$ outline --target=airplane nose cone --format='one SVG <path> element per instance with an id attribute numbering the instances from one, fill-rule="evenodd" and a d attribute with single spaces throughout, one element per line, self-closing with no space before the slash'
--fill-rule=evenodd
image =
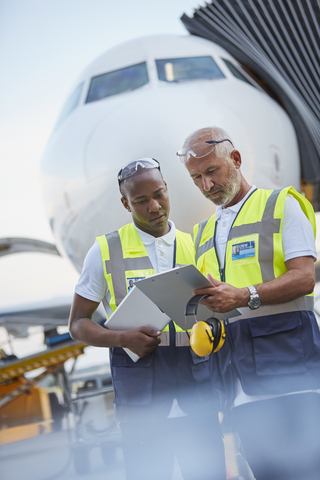
<path id="1" fill-rule="evenodd" d="M 105 176 L 112 185 L 111 176 L 114 180 L 114 184 L 108 193 L 113 196 L 117 190 L 116 179 L 117 173 L 124 164 L 133 160 L 144 157 L 155 157 L 160 163 L 164 178 L 168 182 L 171 204 L 171 212 L 170 216 L 183 230 L 184 216 L 189 216 L 188 224 L 195 223 L 211 214 L 214 208 L 213 204 L 206 199 L 194 185 L 186 169 L 176 155 L 188 135 L 199 128 L 217 125 L 222 126 L 231 131 L 236 130 L 241 136 L 241 122 L 237 114 L 220 100 L 223 96 L 218 92 L 211 92 L 208 102 L 208 92 L 202 88 L 191 85 L 171 84 L 155 90 L 147 87 L 138 91 L 127 93 L 127 101 L 110 111 L 100 122 L 93 131 L 87 144 L 85 159 L 85 168 L 88 183 L 94 182 Z M 109 99 L 111 108 L 111 102 L 117 99 Z M 233 127 L 237 122 L 237 129 Z"/>
<path id="2" fill-rule="evenodd" d="M 111 103 L 114 99 L 110 99 L 110 111 L 94 129 L 87 144 L 85 159 L 85 169 L 87 173 L 87 180 L 91 181 L 110 170 L 111 165 L 115 170 L 120 169 L 122 165 L 137 158 L 149 156 L 157 158 L 160 162 L 179 163 L 176 154 L 186 137 L 193 131 L 206 126 L 220 125 L 230 126 L 231 132 L 233 124 L 237 123 L 237 131 L 242 130 L 238 115 L 223 102 L 219 93 L 212 92 L 209 98 L 207 91 L 187 85 L 165 85 L 163 89 L 152 90 L 151 88 L 129 93 L 126 102 L 113 109 Z"/>

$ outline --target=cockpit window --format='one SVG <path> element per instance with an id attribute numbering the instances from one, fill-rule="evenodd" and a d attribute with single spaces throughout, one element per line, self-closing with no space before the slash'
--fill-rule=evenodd
<path id="1" fill-rule="evenodd" d="M 211 56 L 203 56 L 201 57 L 195 57 L 177 58 L 156 60 L 156 63 L 158 72 L 158 76 L 161 81 L 170 82 L 176 82 L 203 79 L 213 79 L 226 78 Z"/>
<path id="2" fill-rule="evenodd" d="M 222 59 L 230 71 L 233 75 L 234 76 L 240 80 L 241 80 L 251 85 L 251 86 L 255 86 L 240 70 L 238 67 L 231 62 L 225 59 Z"/>
<path id="3" fill-rule="evenodd" d="M 146 62 L 142 62 L 142 63 L 134 65 L 93 77 L 90 84 L 89 91 L 87 96 L 86 103 L 97 101 L 113 95 L 136 89 L 148 83 L 149 81 Z"/>
<path id="4" fill-rule="evenodd" d="M 55 131 L 77 106 L 78 106 L 82 91 L 84 84 L 84 82 L 80 83 L 68 98 L 59 116 L 55 126 L 54 129 Z"/>

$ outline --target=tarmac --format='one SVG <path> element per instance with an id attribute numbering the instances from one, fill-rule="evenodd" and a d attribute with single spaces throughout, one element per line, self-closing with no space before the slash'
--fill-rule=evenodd
<path id="1" fill-rule="evenodd" d="M 85 480 L 125 480 L 123 457 L 121 447 L 117 441 L 107 447 L 104 452 L 101 444 L 74 442 L 71 432 L 65 428 L 62 430 L 0 446 L 1 480 L 24 480 L 28 478 L 35 480 L 52 480 L 56 479 L 67 480 L 75 480 L 81 478 Z M 226 434 L 224 438 L 227 458 L 227 480 L 255 480 L 247 465 L 235 448 L 232 434 Z M 178 464 L 176 462 L 172 480 L 183 480 Z"/>

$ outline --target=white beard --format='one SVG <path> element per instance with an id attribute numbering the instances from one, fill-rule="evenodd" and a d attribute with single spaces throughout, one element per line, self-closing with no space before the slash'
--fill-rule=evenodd
<path id="1" fill-rule="evenodd" d="M 230 171 L 227 185 L 225 189 L 222 193 L 219 199 L 214 199 L 213 203 L 217 205 L 224 206 L 229 204 L 235 197 L 239 193 L 241 186 L 241 175 L 240 171 L 233 167 L 233 164 L 231 169 L 230 167 Z"/>

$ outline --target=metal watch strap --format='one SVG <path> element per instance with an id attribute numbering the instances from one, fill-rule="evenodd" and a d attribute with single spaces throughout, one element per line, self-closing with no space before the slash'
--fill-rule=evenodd
<path id="1" fill-rule="evenodd" d="M 253 286 L 248 286 L 247 288 L 249 289 L 250 295 L 250 299 L 252 295 L 256 295 L 258 294 L 256 288 Z"/>
<path id="2" fill-rule="evenodd" d="M 248 303 L 249 308 L 251 309 L 255 309 L 259 308 L 261 304 L 261 300 L 257 291 L 255 287 L 254 286 L 251 286 L 247 287 L 250 293 L 250 299 Z"/>

